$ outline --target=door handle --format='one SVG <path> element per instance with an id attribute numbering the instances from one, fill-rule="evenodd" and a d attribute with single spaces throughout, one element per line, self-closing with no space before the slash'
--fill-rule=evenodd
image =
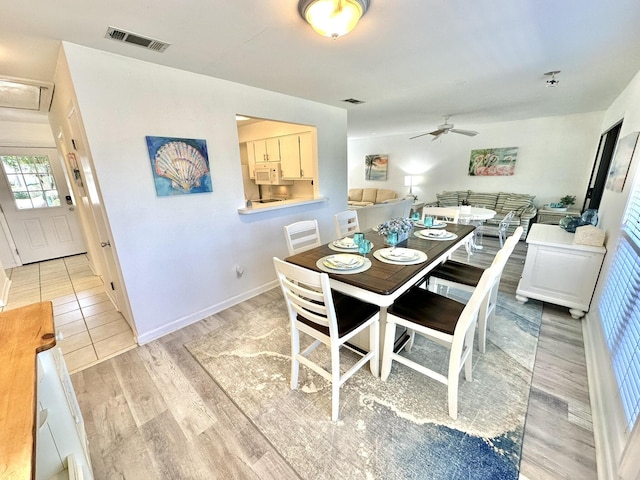
<path id="1" fill-rule="evenodd" d="M 109 246 L 111 246 L 110 242 L 108 241 L 104 242 L 101 242 L 101 247 L 104 247 L 102 248 Z"/>

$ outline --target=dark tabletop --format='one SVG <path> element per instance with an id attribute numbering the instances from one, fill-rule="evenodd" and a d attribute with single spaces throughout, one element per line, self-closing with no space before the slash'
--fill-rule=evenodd
<path id="1" fill-rule="evenodd" d="M 389 295 L 405 284 L 423 270 L 425 274 L 442 261 L 441 256 L 454 245 L 464 243 L 464 239 L 476 228 L 472 225 L 448 224 L 446 230 L 457 234 L 459 238 L 449 241 L 442 241 L 423 239 L 415 236 L 414 232 L 423 229 L 419 228 L 412 229 L 407 240 L 398 244 L 398 247 L 410 248 L 422 251 L 427 254 L 427 261 L 416 265 L 398 265 L 384 263 L 374 258 L 373 252 L 382 248 L 386 248 L 385 238 L 372 231 L 365 234 L 365 238 L 373 243 L 372 252 L 366 256 L 373 262 L 371 268 L 361 273 L 351 274 L 329 273 L 329 277 L 338 281 L 382 295 Z M 319 259 L 325 256 L 338 253 L 326 244 L 286 258 L 285 261 L 316 271 L 321 271 L 316 264 Z"/>

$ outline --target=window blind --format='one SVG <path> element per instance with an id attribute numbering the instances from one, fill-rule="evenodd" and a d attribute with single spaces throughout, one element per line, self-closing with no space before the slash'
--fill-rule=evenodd
<path id="1" fill-rule="evenodd" d="M 631 194 L 623 219 L 622 229 L 612 264 L 608 274 L 599 307 L 600 316 L 619 390 L 620 396 L 625 411 L 628 433 L 632 430 L 640 412 L 640 304 L 639 300 L 640 292 L 640 189 L 637 184 Z"/>

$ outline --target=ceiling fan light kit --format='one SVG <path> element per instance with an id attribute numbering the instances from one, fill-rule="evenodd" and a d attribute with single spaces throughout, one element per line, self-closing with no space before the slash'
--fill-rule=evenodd
<path id="1" fill-rule="evenodd" d="M 470 130 L 456 129 L 453 124 L 448 124 L 449 115 L 443 116 L 444 124 L 438 126 L 436 130 L 415 136 L 409 139 L 413 139 L 428 135 L 433 135 L 434 137 L 431 141 L 435 140 L 441 136 L 450 132 L 467 136 L 473 136 L 478 135 L 479 132 Z"/>
<path id="2" fill-rule="evenodd" d="M 321 35 L 333 38 L 347 34 L 353 30 L 362 16 L 366 13 L 369 7 L 370 0 L 299 0 L 298 6 L 298 10 L 303 19 L 308 22 L 317 33 Z"/>
<path id="3" fill-rule="evenodd" d="M 557 80 L 554 76 L 560 73 L 560 71 L 549 71 L 551 72 L 547 72 L 543 75 L 552 77 L 550 79 L 546 80 L 546 86 L 549 87 L 555 87 L 559 84 L 559 80 Z"/>

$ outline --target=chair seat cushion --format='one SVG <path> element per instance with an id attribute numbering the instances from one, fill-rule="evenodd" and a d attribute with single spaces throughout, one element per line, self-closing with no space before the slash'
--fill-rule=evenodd
<path id="1" fill-rule="evenodd" d="M 453 335 L 458 319 L 466 305 L 418 287 L 414 287 L 398 298 L 388 310 L 389 313 L 419 325 L 451 335 Z"/>
<path id="2" fill-rule="evenodd" d="M 379 312 L 379 307 L 375 305 L 364 302 L 355 298 L 333 290 L 332 293 L 337 320 L 339 337 L 342 337 L 357 328 Z M 329 328 L 317 324 L 297 314 L 297 319 L 301 322 L 329 336 Z"/>
<path id="3" fill-rule="evenodd" d="M 484 269 L 464 263 L 453 261 L 447 261 L 433 269 L 429 274 L 430 277 L 436 277 L 440 279 L 465 285 L 475 287 L 479 282 L 481 277 L 484 272 Z"/>

